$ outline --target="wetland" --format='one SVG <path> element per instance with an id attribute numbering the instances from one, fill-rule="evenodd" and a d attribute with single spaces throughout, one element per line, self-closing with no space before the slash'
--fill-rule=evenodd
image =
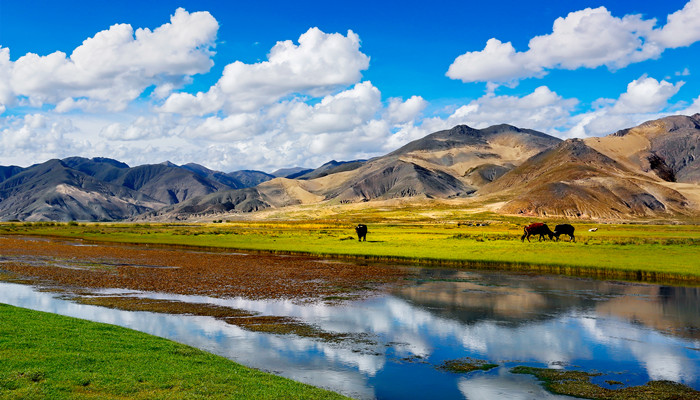
<path id="1" fill-rule="evenodd" d="M 541 369 L 585 374 L 588 383 L 607 393 L 635 392 L 650 382 L 676 382 L 683 398 L 694 398 L 700 386 L 700 289 L 696 287 L 594 280 L 583 278 L 476 270 L 371 264 L 314 257 L 128 245 L 87 243 L 71 240 L 10 236 L 0 238 L 0 302 L 8 304 L 122 326 L 187 344 L 255 368 L 357 398 L 569 398 L 549 391 L 535 378 Z"/>

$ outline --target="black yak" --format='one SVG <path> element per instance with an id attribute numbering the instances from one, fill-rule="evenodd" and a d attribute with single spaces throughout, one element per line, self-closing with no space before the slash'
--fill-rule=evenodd
<path id="1" fill-rule="evenodd" d="M 554 232 L 554 236 L 559 240 L 559 236 L 563 234 L 565 234 L 569 236 L 570 237 L 570 241 L 574 241 L 575 242 L 574 232 L 575 228 L 572 225 L 568 224 L 560 224 L 555 226 Z"/>
<path id="2" fill-rule="evenodd" d="M 355 228 L 355 230 L 358 236 L 358 240 L 361 241 L 366 241 L 367 230 L 367 226 L 363 224 L 358 224 Z"/>

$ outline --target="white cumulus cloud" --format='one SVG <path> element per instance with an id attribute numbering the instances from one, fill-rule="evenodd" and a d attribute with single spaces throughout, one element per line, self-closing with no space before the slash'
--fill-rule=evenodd
<path id="1" fill-rule="evenodd" d="M 700 10 L 700 0 L 690 0 L 682 9 L 673 13 L 668 16 L 666 25 L 662 28 L 653 32 L 650 38 L 667 48 L 674 48 L 688 46 L 700 40 Z"/>
<path id="2" fill-rule="evenodd" d="M 240 113 L 221 118 L 222 117 L 213 116 L 206 118 L 202 121 L 194 120 L 185 128 L 183 136 L 196 139 L 205 139 L 209 141 L 231 141 L 251 139 L 264 132 L 264 117 L 258 113 Z"/>
<path id="3" fill-rule="evenodd" d="M 379 154 L 380 148 L 390 134 L 392 125 L 382 120 L 381 116 L 385 110 L 381 101 L 381 92 L 369 82 L 361 82 L 339 93 L 325 96 L 314 104 L 307 104 L 301 97 L 280 102 L 252 113 L 239 113 L 221 117 L 191 118 L 183 136 L 198 140 L 199 144 L 209 143 L 235 147 L 239 151 L 244 151 L 252 157 L 262 161 L 262 165 L 255 167 L 272 169 L 292 165 L 317 166 L 331 159 L 347 159 Z M 244 159 L 232 160 L 240 162 Z"/>
<path id="4" fill-rule="evenodd" d="M 11 87 L 10 77 L 11 77 L 12 64 L 10 60 L 10 54 L 9 49 L 0 46 L 0 114 L 2 114 L 7 106 L 14 102 L 14 96 Z"/>
<path id="5" fill-rule="evenodd" d="M 295 132 L 302 133 L 330 133 L 347 131 L 374 118 L 381 107 L 381 95 L 378 89 L 368 81 L 357 84 L 352 88 L 335 95 L 326 96 L 318 103 L 314 105 L 309 105 L 301 101 L 296 101 L 286 114 L 286 122 L 288 127 Z"/>
<path id="6" fill-rule="evenodd" d="M 690 70 L 686 67 L 681 71 L 677 71 L 675 74 L 675 76 L 689 76 L 690 74 Z"/>
<path id="7" fill-rule="evenodd" d="M 593 8 L 570 13 L 566 18 L 555 19 L 552 34 L 534 37 L 529 43 L 529 61 L 542 67 L 550 68 L 555 67 L 567 69 L 575 69 L 580 67 L 593 68 L 604 65 L 613 69 L 624 67 L 630 63 L 657 56 L 660 52 L 656 46 L 644 42 L 641 38 L 649 33 L 655 24 L 656 20 L 643 20 L 640 15 L 629 15 L 622 18 L 614 17 L 605 7 Z"/>
<path id="8" fill-rule="evenodd" d="M 693 115 L 697 113 L 700 113 L 700 96 L 698 96 L 698 97 L 694 99 L 693 103 L 685 109 L 680 112 L 681 114 L 686 115 Z"/>
<path id="9" fill-rule="evenodd" d="M 13 164 L 27 167 L 27 160 L 39 160 L 43 162 L 53 158 L 70 156 L 84 147 L 84 143 L 71 137 L 70 134 L 77 131 L 70 120 L 64 119 L 53 119 L 41 114 L 28 114 L 21 117 L 13 116 L 0 120 L 0 157 L 3 161 L 3 165 Z"/>
<path id="10" fill-rule="evenodd" d="M 278 42 L 271 50 L 266 61 L 253 64 L 247 64 L 237 61 L 226 66 L 220 80 L 206 92 L 200 92 L 194 95 L 186 93 L 177 93 L 170 96 L 162 107 L 162 111 L 191 115 L 202 115 L 223 110 L 228 113 L 253 111 L 276 102 L 286 96 L 293 94 L 310 95 L 316 97 L 323 96 L 360 80 L 362 71 L 369 67 L 369 57 L 359 51 L 360 43 L 359 36 L 350 30 L 344 35 L 337 33 L 326 34 L 317 28 L 311 28 L 299 37 L 298 45 L 289 40 Z"/>
<path id="11" fill-rule="evenodd" d="M 422 97 L 414 95 L 405 101 L 399 98 L 393 98 L 389 99 L 389 103 L 384 117 L 390 122 L 396 124 L 401 124 L 410 122 L 416 119 L 428 105 L 428 102 L 423 99 Z"/>
<path id="12" fill-rule="evenodd" d="M 106 125 L 100 130 L 99 137 L 113 141 L 138 141 L 148 139 L 162 139 L 176 135 L 181 131 L 173 120 L 162 115 L 155 115 L 153 116 L 139 116 L 132 122 L 128 124 L 117 122 Z"/>
<path id="13" fill-rule="evenodd" d="M 540 66 L 535 65 L 529 66 L 526 53 L 517 53 L 510 42 L 503 43 L 497 39 L 493 38 L 487 41 L 485 48 L 481 51 L 468 52 L 458 57 L 450 66 L 446 75 L 453 79 L 459 79 L 464 82 L 481 81 L 496 81 L 500 82 L 540 75 L 544 69 Z"/>
<path id="14" fill-rule="evenodd" d="M 641 15 L 628 15 L 621 18 L 613 16 L 605 7 L 588 8 L 570 13 L 555 20 L 550 34 L 533 37 L 529 42 L 527 51 L 517 52 L 509 41 L 504 43 L 494 38 L 488 40 L 483 50 L 467 52 L 457 57 L 448 69 L 447 76 L 467 82 L 507 82 L 530 77 L 541 77 L 550 69 L 564 69 L 593 68 L 605 66 L 612 70 L 622 68 L 630 64 L 658 57 L 665 49 L 687 46 L 700 40 L 700 0 L 691 0 L 684 8 L 668 16 L 667 25 L 656 29 L 656 19 L 643 19 Z"/>
<path id="15" fill-rule="evenodd" d="M 566 136 L 571 137 L 601 136 L 609 134 L 621 129 L 635 126 L 645 121 L 662 117 L 663 112 L 669 108 L 669 101 L 684 84 L 683 80 L 674 84 L 664 80 L 659 81 L 653 78 L 644 75 L 627 85 L 627 90 L 616 99 L 600 99 L 596 102 L 598 108 L 588 112 L 572 116 L 571 120 L 572 126 Z M 691 113 L 689 109 L 682 113 Z"/>
<path id="16" fill-rule="evenodd" d="M 522 128 L 528 128 L 548 132 L 566 123 L 578 101 L 574 99 L 566 99 L 544 86 L 540 86 L 531 93 L 522 97 L 502 95 L 498 96 L 490 93 L 459 108 L 441 123 L 446 128 L 460 124 L 466 124 L 475 128 L 483 128 L 502 123 L 507 123 Z"/>
<path id="17" fill-rule="evenodd" d="M 366 80 L 334 94 L 330 94 L 312 102 L 303 97 L 288 98 L 252 112 L 240 112 L 227 115 L 183 116 L 167 113 L 159 113 L 160 118 L 139 117 L 128 123 L 111 123 L 101 130 L 98 140 L 107 139 L 105 148 L 115 147 L 115 140 L 121 143 L 112 152 L 117 154 L 125 148 L 135 149 L 131 155 L 127 151 L 124 161 L 136 164 L 143 157 L 154 159 L 167 156 L 166 149 L 177 155 L 168 157 L 171 161 L 196 162 L 226 171 L 248 168 L 254 168 L 269 171 L 288 166 L 318 166 L 332 159 L 343 160 L 372 157 L 386 153 L 393 132 L 411 125 L 427 104 L 421 97 L 414 96 L 406 100 L 394 98 L 383 104 L 380 91 Z M 144 141 L 149 141 L 148 154 L 144 156 Z M 159 138 L 166 140 L 169 147 L 160 144 Z"/>
<path id="18" fill-rule="evenodd" d="M 684 84 L 683 80 L 675 84 L 662 80 L 660 82 L 651 77 L 643 76 L 629 83 L 627 87 L 627 91 L 621 95 L 612 109 L 612 112 L 620 114 L 623 113 L 638 113 L 657 112 L 666 107 L 670 98 L 677 93 Z"/>
<path id="19" fill-rule="evenodd" d="M 0 48 L 0 77 L 5 83 L 0 83 L 0 102 L 7 103 L 9 82 L 10 96 L 27 97 L 32 105 L 60 104 L 57 111 L 66 111 L 73 108 L 87 108 L 97 106 L 113 110 L 121 110 L 151 85 L 170 87 L 183 84 L 189 76 L 208 71 L 213 64 L 211 57 L 218 26 L 217 21 L 207 12 L 189 13 L 180 7 L 171 18 L 169 22 L 153 30 L 147 28 L 133 29 L 129 24 L 117 24 L 87 39 L 68 56 L 59 51 L 43 56 L 29 53 L 8 64 L 9 52 Z"/>

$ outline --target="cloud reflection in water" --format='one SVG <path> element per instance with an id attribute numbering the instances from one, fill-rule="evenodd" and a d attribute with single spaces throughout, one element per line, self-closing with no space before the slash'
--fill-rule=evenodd
<path id="1" fill-rule="evenodd" d="M 271 315 L 293 317 L 328 332 L 366 334 L 370 341 L 334 343 L 288 335 L 276 335 L 248 331 L 213 318 L 123 311 L 72 303 L 22 285 L 0 283 L 0 301 L 19 306 L 123 326 L 182 342 L 263 370 L 360 398 L 390 397 L 392 385 L 416 385 L 413 397 L 456 397 L 477 398 L 505 393 L 511 398 L 560 398 L 544 393 L 534 380 L 507 372 L 509 366 L 524 362 L 541 366 L 592 369 L 607 371 L 631 371 L 633 385 L 649 379 L 668 379 L 700 388 L 700 352 L 696 351 L 698 339 L 685 334 L 671 335 L 664 325 L 700 327 L 694 310 L 697 291 L 663 289 L 663 296 L 655 296 L 653 285 L 624 285 L 563 278 L 513 277 L 462 272 L 473 280 L 469 282 L 430 282 L 400 289 L 394 294 L 339 305 L 296 303 L 289 301 L 269 301 L 234 298 L 228 299 L 115 290 L 102 292 L 196 303 L 208 303 Z M 507 365 L 486 373 L 478 372 L 467 376 L 448 373 L 435 369 L 443 360 L 472 357 Z M 640 292 L 646 296 L 644 302 L 632 303 L 637 320 L 631 321 L 627 312 L 616 312 L 626 307 L 607 307 L 609 303 L 621 304 L 638 300 Z M 407 378 L 415 375 L 442 386 L 429 388 Z M 673 315 L 683 315 L 683 320 L 674 320 Z M 499 285 L 490 284 L 490 279 L 498 279 Z"/>

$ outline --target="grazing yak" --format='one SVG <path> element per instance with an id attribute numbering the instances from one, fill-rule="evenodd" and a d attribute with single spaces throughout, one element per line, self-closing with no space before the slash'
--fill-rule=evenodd
<path id="1" fill-rule="evenodd" d="M 358 238 L 359 241 L 366 241 L 367 230 L 367 226 L 363 224 L 358 224 L 355 228 Z"/>
<path id="2" fill-rule="evenodd" d="M 568 224 L 560 224 L 555 226 L 554 232 L 554 236 L 559 240 L 559 236 L 563 234 L 567 235 L 570 237 L 570 241 L 576 242 L 575 241 L 574 232 L 575 228 L 572 225 Z"/>
<path id="3" fill-rule="evenodd" d="M 520 240 L 523 241 L 527 238 L 528 242 L 530 242 L 529 237 L 535 235 L 539 235 L 540 237 L 539 242 L 543 239 L 544 235 L 548 235 L 551 240 L 555 234 L 550 230 L 546 224 L 542 223 L 534 223 L 524 227 L 524 233 Z"/>

